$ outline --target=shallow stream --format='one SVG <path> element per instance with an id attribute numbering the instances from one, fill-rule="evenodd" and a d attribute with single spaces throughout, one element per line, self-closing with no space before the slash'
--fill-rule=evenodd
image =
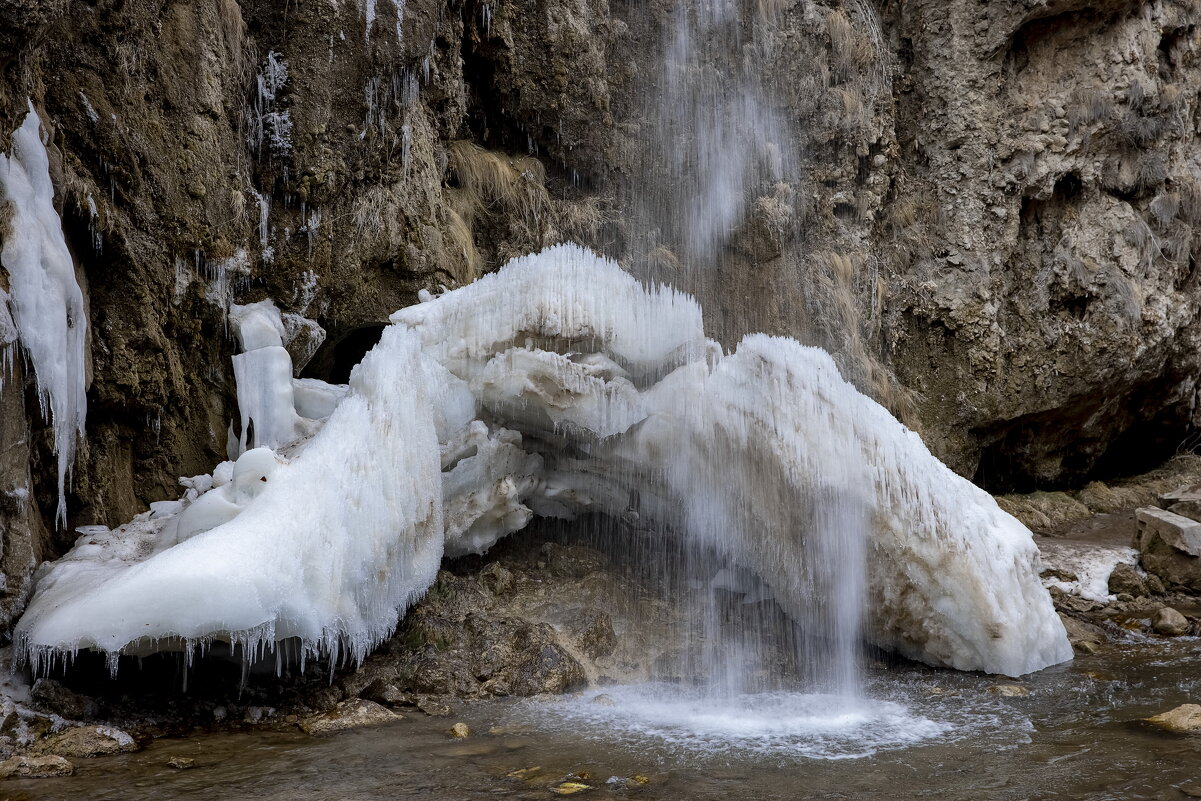
<path id="1" fill-rule="evenodd" d="M 571 774 L 594 789 L 578 793 L 586 798 L 701 799 L 785 799 L 808 798 L 887 799 L 1183 799 L 1191 789 L 1201 795 L 1201 739 L 1157 731 L 1140 719 L 1201 697 L 1201 638 L 1131 640 L 1018 681 L 910 666 L 869 668 L 863 701 L 848 704 L 826 697 L 780 693 L 736 701 L 725 707 L 672 688 L 607 687 L 566 698 L 459 703 L 452 718 L 429 718 L 415 711 L 400 723 L 318 739 L 291 732 L 261 730 L 159 740 L 137 754 L 81 761 L 75 777 L 3 782 L 0 797 L 7 799 L 121 799 L 229 799 L 300 800 L 554 798 L 553 788 Z M 472 737 L 454 741 L 446 732 L 456 720 L 470 724 Z M 173 755 L 195 758 L 195 768 L 179 771 L 165 764 Z"/>

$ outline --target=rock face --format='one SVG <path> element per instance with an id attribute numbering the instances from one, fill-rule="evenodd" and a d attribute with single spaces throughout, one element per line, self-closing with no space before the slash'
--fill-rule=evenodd
<path id="1" fill-rule="evenodd" d="M 675 22 L 673 4 L 550 0 L 533 13 L 520 4 L 427 0 L 381 5 L 370 22 L 361 5 L 210 0 L 195 3 L 103 2 L 70 10 L 61 0 L 20 0 L 0 6 L 0 151 L 32 98 L 47 134 L 63 223 L 87 295 L 91 336 L 88 432 L 75 465 L 66 529 L 55 531 L 52 447 L 17 358 L 8 357 L 0 390 L 0 567 L 6 575 L 0 628 L 20 612 L 34 565 L 70 545 L 75 524 L 117 524 L 174 491 L 176 477 L 204 472 L 223 456 L 233 400 L 226 305 L 272 297 L 286 312 L 319 322 L 329 336 L 309 364 L 310 375 L 341 380 L 392 311 L 413 301 L 419 289 L 458 285 L 518 254 L 570 237 L 697 294 L 712 311 L 712 333 L 729 344 L 750 329 L 791 334 L 834 350 L 849 377 L 910 421 L 955 469 L 992 487 L 1023 487 L 1084 478 L 1095 466 L 1120 463 L 1131 445 L 1172 440 L 1190 420 L 1201 357 L 1193 227 L 1201 217 L 1201 186 L 1195 173 L 1198 10 L 1195 0 L 1169 0 L 1151 5 L 1071 0 L 982 5 L 961 0 L 876 4 L 854 1 L 761 3 L 743 19 L 735 46 L 783 118 L 759 158 L 785 166 L 745 184 L 743 209 L 706 255 L 692 254 L 684 231 L 646 209 L 672 196 L 656 141 L 679 141 L 655 115 L 663 99 L 653 87 Z"/>
<path id="2" fill-rule="evenodd" d="M 475 583 L 443 572 L 424 603 L 406 617 L 400 636 L 409 647 L 399 655 L 399 675 L 404 685 L 417 692 L 473 697 L 493 695 L 522 696 L 562 692 L 584 684 L 586 675 L 580 663 L 564 648 L 550 625 L 489 612 L 493 601 Z"/>

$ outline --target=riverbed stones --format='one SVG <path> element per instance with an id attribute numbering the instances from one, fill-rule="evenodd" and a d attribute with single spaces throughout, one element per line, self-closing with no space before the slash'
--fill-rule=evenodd
<path id="1" fill-rule="evenodd" d="M 138 746 L 133 737 L 120 729 L 106 726 L 79 726 L 66 729 L 39 742 L 34 749 L 35 753 L 56 755 L 73 758 L 86 758 L 138 751 Z"/>
<path id="2" fill-rule="evenodd" d="M 316 736 L 328 735 L 352 729 L 383 725 L 403 720 L 404 716 L 374 702 L 361 699 L 353 699 L 339 703 L 330 711 L 305 718 L 300 721 L 299 726 L 305 733 Z"/>
<path id="3" fill-rule="evenodd" d="M 1030 695 L 1030 691 L 1026 688 L 1019 685 L 1004 684 L 1006 685 L 995 685 L 989 688 L 989 692 L 1002 697 L 1026 697 Z"/>
<path id="4" fill-rule="evenodd" d="M 465 722 L 457 722 L 452 725 L 448 732 L 451 737 L 460 739 L 469 737 L 471 733 L 470 727 Z"/>
<path id="5" fill-rule="evenodd" d="M 56 755 L 17 755 L 0 763 L 0 778 L 45 778 L 61 776 L 68 776 L 74 773 L 74 765 L 64 757 Z"/>
<path id="6" fill-rule="evenodd" d="M 1196 734 L 1201 733 L 1201 705 L 1193 704 L 1184 704 L 1168 711 L 1145 719 L 1146 721 L 1166 730 L 1184 734 Z"/>
<path id="7" fill-rule="evenodd" d="M 1169 586 L 1181 587 L 1193 591 L 1201 591 L 1201 523 L 1166 510 L 1153 507 L 1144 507 L 1136 510 L 1137 530 L 1133 546 L 1140 551 L 1140 562 L 1148 572 L 1158 575 Z"/>
<path id="8" fill-rule="evenodd" d="M 190 769 L 196 767 L 196 762 L 194 758 L 179 756 L 173 756 L 168 759 L 166 764 L 170 767 L 179 770 Z"/>
<path id="9" fill-rule="evenodd" d="M 1190 622 L 1184 615 L 1174 608 L 1165 606 L 1158 609 L 1152 620 L 1152 629 L 1159 634 L 1169 636 L 1176 636 L 1187 634 L 1191 628 Z"/>

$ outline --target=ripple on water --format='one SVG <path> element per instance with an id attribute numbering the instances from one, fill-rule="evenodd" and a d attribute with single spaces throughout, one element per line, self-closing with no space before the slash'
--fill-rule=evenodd
<path id="1" fill-rule="evenodd" d="M 719 698 L 672 685 L 643 684 L 607 688 L 565 700 L 528 702 L 519 707 L 521 716 L 536 727 L 649 751 L 661 760 L 711 758 L 769 757 L 778 760 L 811 759 L 833 760 L 854 759 L 931 742 L 945 742 L 984 732 L 1005 733 L 1025 740 L 1030 727 L 1026 717 L 989 699 L 934 699 L 920 697 L 920 693 L 894 700 L 850 697 L 818 693 L 774 692 Z"/>

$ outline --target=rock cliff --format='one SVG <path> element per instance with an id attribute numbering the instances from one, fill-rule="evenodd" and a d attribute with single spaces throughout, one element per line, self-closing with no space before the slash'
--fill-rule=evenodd
<path id="1" fill-rule="evenodd" d="M 326 1 L 0 0 L 0 152 L 32 102 L 44 126 L 60 214 L 89 308 L 88 419 L 68 494 L 69 525 L 121 523 L 223 458 L 234 401 L 227 305 L 270 297 L 286 312 L 318 322 L 326 334 L 303 374 L 343 380 L 394 310 L 413 302 L 419 289 L 463 284 L 516 255 L 571 238 L 702 298 L 714 336 L 731 346 L 747 331 L 789 334 L 832 350 L 850 379 L 902 415 L 954 469 L 995 490 L 1064 486 L 1170 453 L 1194 424 L 1201 322 L 1193 225 L 1201 216 L 1199 1 L 1036 0 L 999 4 L 968 0 L 767 0 L 738 4 L 735 23 L 707 31 L 722 46 L 673 63 L 682 27 L 701 18 L 663 0 Z M 0 391 L 0 569 L 7 576 L 0 625 L 21 608 L 33 566 L 75 539 L 55 524 L 56 478 L 50 428 L 40 415 L 30 373 L 10 344 Z M 731 176 L 742 203 L 698 249 L 691 200 L 711 189 L 715 176 Z M 696 101 L 695 86 L 713 86 L 739 110 L 734 125 Z M 675 113 L 727 134 L 702 141 Z"/>

